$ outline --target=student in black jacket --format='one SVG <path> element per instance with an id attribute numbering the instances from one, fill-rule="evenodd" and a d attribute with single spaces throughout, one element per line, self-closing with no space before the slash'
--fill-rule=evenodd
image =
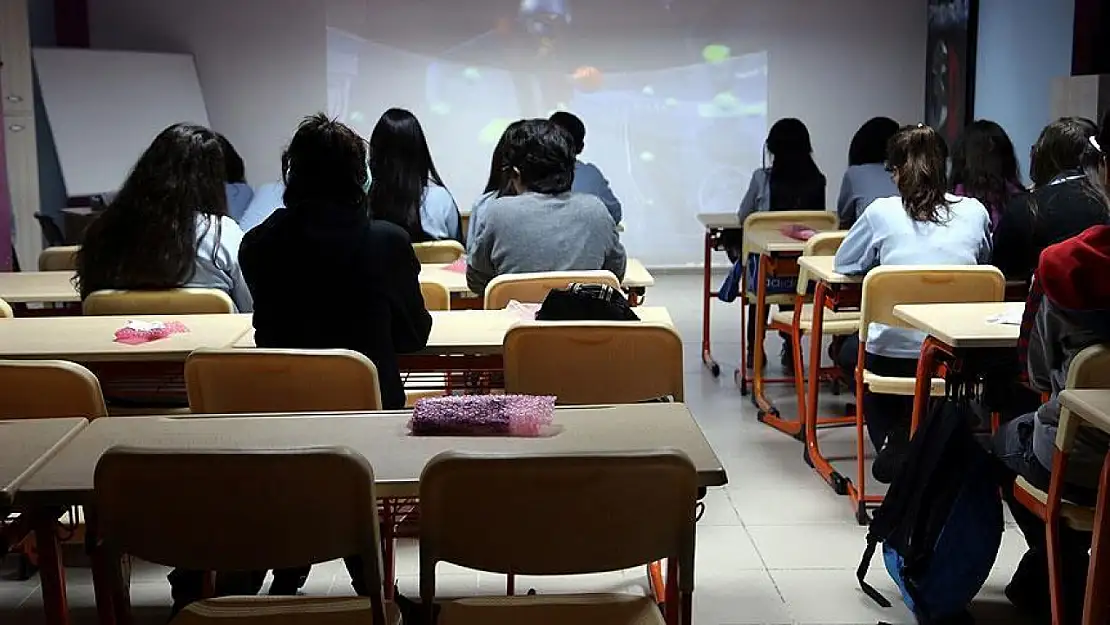
<path id="1" fill-rule="evenodd" d="M 1094 123 L 1083 118 L 1071 117 L 1057 120 L 1043 130 L 1031 153 L 1031 177 L 1035 188 L 1032 193 L 1022 194 L 1012 199 L 1001 215 L 994 234 L 992 263 L 1002 271 L 1008 279 L 1029 281 L 1042 251 L 1047 247 L 1075 236 L 1093 226 L 1107 224 L 1110 219 L 1107 209 L 1106 195 L 1098 180 L 1101 163 L 1100 151 L 1092 141 L 1098 130 Z"/>
<path id="2" fill-rule="evenodd" d="M 239 260 L 256 305 L 253 320 L 258 346 L 281 348 L 346 348 L 366 354 L 377 366 L 383 404 L 386 409 L 403 408 L 405 397 L 396 355 L 425 347 L 432 321 L 424 306 L 418 279 L 420 267 L 407 232 L 390 222 L 371 220 L 365 207 L 368 179 L 365 143 L 353 130 L 320 114 L 306 119 L 298 129 L 283 158 L 285 169 L 284 209 L 276 211 L 244 238 Z"/>

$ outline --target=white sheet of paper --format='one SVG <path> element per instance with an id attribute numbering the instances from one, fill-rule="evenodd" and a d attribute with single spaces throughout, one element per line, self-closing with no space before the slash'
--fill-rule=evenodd
<path id="1" fill-rule="evenodd" d="M 1021 305 L 1007 308 L 1006 312 L 988 317 L 987 322 L 1008 325 L 1021 325 L 1024 309 Z"/>

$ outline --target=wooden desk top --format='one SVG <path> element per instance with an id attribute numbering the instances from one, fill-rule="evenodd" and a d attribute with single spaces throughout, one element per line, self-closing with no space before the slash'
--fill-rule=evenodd
<path id="1" fill-rule="evenodd" d="M 478 297 L 471 293 L 467 285 L 465 272 L 449 271 L 446 264 L 425 264 L 421 266 L 420 280 L 427 282 L 434 282 L 444 285 L 450 293 L 473 297 Z M 653 277 L 638 259 L 627 259 L 626 272 L 622 285 L 626 288 L 646 288 L 654 286 L 655 282 Z"/>
<path id="2" fill-rule="evenodd" d="M 749 252 L 755 254 L 765 254 L 782 253 L 801 254 L 804 249 L 806 242 L 786 236 L 776 229 L 760 229 L 745 233 L 744 237 L 747 242 Z"/>
<path id="3" fill-rule="evenodd" d="M 32 473 L 41 467 L 81 430 L 89 423 L 85 418 L 59 418 L 47 419 L 0 420 L 0 511 L 10 505 L 18 489 Z"/>
<path id="4" fill-rule="evenodd" d="M 0 298 L 10 303 L 39 303 L 80 302 L 80 297 L 72 281 L 75 272 L 65 271 L 56 272 L 0 272 Z"/>
<path id="5" fill-rule="evenodd" d="M 427 347 L 417 354 L 424 355 L 488 355 L 501 353 L 505 335 L 513 325 L 525 322 L 518 313 L 505 310 L 456 310 L 456 311 L 431 311 L 433 322 Z M 666 307 L 636 307 L 634 311 L 643 322 L 675 326 Z M 233 344 L 238 348 L 255 348 L 253 328 Z"/>
<path id="6" fill-rule="evenodd" d="M 860 275 L 846 275 L 838 273 L 833 270 L 834 264 L 834 256 L 803 256 L 798 259 L 798 264 L 807 270 L 811 279 L 824 281 L 828 284 L 853 284 L 862 283 L 864 276 Z"/>
<path id="7" fill-rule="evenodd" d="M 1064 390 L 1059 397 L 1060 403 L 1071 411 L 1084 422 L 1105 432 L 1110 433 L 1110 389 L 1077 389 L 1075 390 Z"/>
<path id="8" fill-rule="evenodd" d="M 91 500 L 95 465 L 102 454 L 112 446 L 121 445 L 161 449 L 281 449 L 315 446 L 346 446 L 365 456 L 373 466 L 380 496 L 417 496 L 420 476 L 427 461 L 446 450 L 499 453 L 565 453 L 624 452 L 674 447 L 689 455 L 698 470 L 701 486 L 718 486 L 727 483 L 725 470 L 685 404 L 640 404 L 617 406 L 557 409 L 551 435 L 538 438 L 487 437 L 418 437 L 407 434 L 408 412 L 346 414 L 201 417 L 138 417 L 97 419 L 20 486 L 16 499 L 18 505 L 80 504 Z"/>
<path id="9" fill-rule="evenodd" d="M 62 359 L 80 362 L 117 361 L 182 361 L 195 349 L 204 347 L 215 348 L 229 347 L 250 328 L 250 315 L 214 315 L 126 316 L 87 317 L 83 316 L 17 318 L 4 320 L 0 325 L 0 358 Z M 114 342 L 115 332 L 130 320 L 159 321 L 182 321 L 190 331 L 173 335 L 167 338 L 139 345 L 128 345 Z"/>
<path id="10" fill-rule="evenodd" d="M 967 303 L 900 305 L 894 307 L 894 316 L 953 348 L 1003 348 L 1016 346 L 1021 328 L 1017 325 L 988 322 L 988 318 L 1016 310 L 1021 311 L 1024 305 L 1020 303 L 992 302 L 988 303 Z"/>
<path id="11" fill-rule="evenodd" d="M 738 229 L 742 228 L 743 224 L 740 220 L 737 212 L 729 213 L 702 213 L 697 215 L 697 219 L 705 229 L 713 230 L 728 229 Z"/>

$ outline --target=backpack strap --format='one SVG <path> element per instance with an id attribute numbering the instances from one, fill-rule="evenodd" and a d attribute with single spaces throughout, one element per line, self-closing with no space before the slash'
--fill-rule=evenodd
<path id="1" fill-rule="evenodd" d="M 857 580 L 862 591 L 877 604 L 884 608 L 891 608 L 891 603 L 886 598 L 873 587 L 865 581 L 865 578 L 878 543 L 878 539 L 869 534 L 867 541 L 867 545 L 860 564 L 857 570 Z"/>

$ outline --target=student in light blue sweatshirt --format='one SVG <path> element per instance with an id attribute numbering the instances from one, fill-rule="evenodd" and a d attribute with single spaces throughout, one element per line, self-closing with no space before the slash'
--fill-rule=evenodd
<path id="1" fill-rule="evenodd" d="M 369 141 L 371 182 L 368 204 L 374 218 L 392 222 L 406 230 L 414 243 L 448 239 L 461 241 L 461 217 L 456 203 L 436 170 L 424 132 L 418 120 L 410 111 L 395 108 L 386 110 L 373 130 Z"/>
<path id="2" fill-rule="evenodd" d="M 864 123 L 853 137 L 849 149 L 849 166 L 843 177 L 837 204 L 840 229 L 849 229 L 856 221 L 860 213 L 876 199 L 897 196 L 898 192 L 890 172 L 886 168 L 888 141 L 898 132 L 898 122 L 886 117 L 875 117 Z"/>
<path id="3" fill-rule="evenodd" d="M 584 149 L 586 130 L 584 123 L 580 118 L 573 114 L 565 111 L 556 111 L 548 120 L 563 128 L 569 132 L 574 141 L 575 157 L 574 178 L 571 189 L 572 192 L 593 195 L 600 199 L 605 205 L 615 224 L 621 224 L 623 216 L 621 203 L 614 193 L 608 181 L 596 165 L 582 161 L 579 157 Z"/>
<path id="4" fill-rule="evenodd" d="M 861 275 L 880 265 L 976 265 L 990 261 L 990 217 L 985 207 L 978 200 L 947 194 L 947 146 L 939 134 L 928 126 L 909 126 L 901 129 L 892 139 L 889 146 L 889 164 L 901 197 L 877 198 L 859 217 L 836 254 L 834 267 L 837 272 L 850 275 Z M 865 391 L 863 407 L 870 437 L 878 454 L 873 465 L 873 473 L 880 482 L 889 483 L 903 459 L 909 440 L 913 398 L 875 394 Z M 871 323 L 865 348 L 867 370 L 881 376 L 914 377 L 924 335 L 920 332 Z M 845 341 L 837 363 L 850 375 L 854 375 L 859 342 L 856 337 Z"/>

